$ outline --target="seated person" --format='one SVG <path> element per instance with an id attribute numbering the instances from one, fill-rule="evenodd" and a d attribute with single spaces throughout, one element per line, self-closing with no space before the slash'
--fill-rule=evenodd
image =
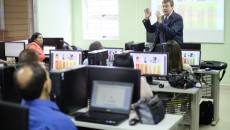
<path id="1" fill-rule="evenodd" d="M 22 51 L 19 55 L 19 63 L 27 63 L 38 62 L 39 60 L 39 58 L 38 60 L 39 56 L 37 52 L 35 50 L 31 49 L 26 49 Z"/>
<path id="2" fill-rule="evenodd" d="M 169 72 L 173 69 L 183 69 L 188 71 L 192 73 L 193 73 L 192 67 L 188 64 L 183 64 L 182 59 L 182 52 L 180 47 L 176 41 L 171 40 L 167 42 L 166 43 L 164 47 L 165 52 L 168 52 L 169 54 Z"/>
<path id="3" fill-rule="evenodd" d="M 34 63 L 26 64 L 20 68 L 15 72 L 15 77 L 14 77 L 16 85 L 23 99 L 20 105 L 24 105 L 29 107 L 29 129 L 32 130 L 74 130 L 78 129 L 76 127 L 70 119 L 70 118 L 61 112 L 60 111 L 57 105 L 49 100 L 49 95 L 51 91 L 51 82 L 48 71 L 47 71 L 37 62 L 38 63 Z"/>
<path id="4" fill-rule="evenodd" d="M 36 51 L 38 53 L 39 57 L 39 61 L 41 62 L 45 59 L 45 55 L 43 51 L 41 46 L 43 45 L 43 37 L 41 33 L 37 32 L 33 34 L 30 39 L 30 43 L 28 44 L 27 49 L 32 49 Z"/>
<path id="5" fill-rule="evenodd" d="M 103 47 L 99 41 L 94 41 L 96 42 L 91 43 L 89 47 L 89 52 L 96 50 L 104 49 L 103 48 Z M 88 65 L 88 58 L 87 58 L 83 61 L 83 65 Z"/>
<path id="6" fill-rule="evenodd" d="M 121 54 L 117 54 L 114 58 L 113 66 L 121 67 L 134 68 L 134 65 L 132 56 L 131 56 L 127 53 L 123 53 Z M 153 95 L 152 90 L 150 88 L 148 82 L 147 84 L 146 78 L 142 76 L 141 79 L 141 88 L 140 93 L 141 99 L 146 99 L 144 98 L 152 97 Z"/>

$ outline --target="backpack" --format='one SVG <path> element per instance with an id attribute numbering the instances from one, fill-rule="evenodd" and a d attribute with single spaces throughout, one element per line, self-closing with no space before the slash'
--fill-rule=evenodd
<path id="1" fill-rule="evenodd" d="M 212 101 L 202 101 L 200 105 L 200 118 L 199 122 L 200 124 L 204 124 L 208 125 L 211 124 L 212 120 L 213 122 L 213 105 Z"/>
<path id="2" fill-rule="evenodd" d="M 221 78 L 218 80 L 221 81 L 224 76 L 227 66 L 227 63 L 220 61 L 205 61 L 201 62 L 201 64 L 200 69 L 211 68 L 209 69 L 219 70 L 223 70 Z"/>

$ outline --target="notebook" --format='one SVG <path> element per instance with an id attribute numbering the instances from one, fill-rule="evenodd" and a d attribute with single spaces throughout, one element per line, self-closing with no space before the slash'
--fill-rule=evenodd
<path id="1" fill-rule="evenodd" d="M 133 86 L 135 86 L 131 83 L 118 82 L 108 81 L 99 81 L 95 80 L 97 81 L 93 81 L 93 87 L 91 97 L 91 103 L 89 107 L 89 111 L 85 113 L 77 113 L 75 117 L 75 120 L 95 123 L 113 125 L 117 125 L 124 121 L 124 120 L 129 118 L 130 108 L 132 98 L 133 90 Z"/>

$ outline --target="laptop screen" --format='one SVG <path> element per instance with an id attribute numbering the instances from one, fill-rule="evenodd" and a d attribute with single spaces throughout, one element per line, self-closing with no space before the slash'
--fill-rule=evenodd
<path id="1" fill-rule="evenodd" d="M 91 103 L 90 110 L 94 110 L 110 112 L 125 114 L 129 114 L 132 96 L 133 90 L 133 84 L 131 83 L 120 82 L 106 81 L 100 81 L 96 80 L 94 81 L 93 82 L 93 88 L 91 98 Z"/>
<path id="2" fill-rule="evenodd" d="M 182 60 L 184 64 L 188 64 L 192 66 L 193 67 L 198 67 L 200 66 L 201 52 L 200 50 L 182 50 Z"/>

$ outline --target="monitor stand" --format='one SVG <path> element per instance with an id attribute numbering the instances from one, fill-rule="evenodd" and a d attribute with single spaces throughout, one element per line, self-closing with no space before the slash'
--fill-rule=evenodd
<path id="1" fill-rule="evenodd" d="M 146 80 L 149 85 L 158 85 L 159 83 L 160 82 L 154 81 L 152 80 L 152 76 L 146 76 Z"/>

